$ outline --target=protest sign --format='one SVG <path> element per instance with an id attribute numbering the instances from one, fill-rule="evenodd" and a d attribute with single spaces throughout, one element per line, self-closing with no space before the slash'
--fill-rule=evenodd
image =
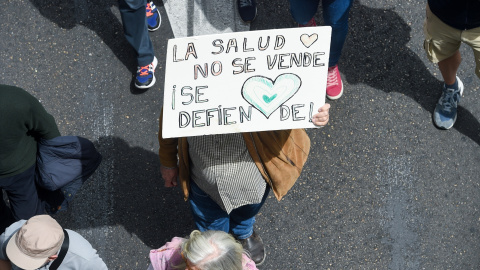
<path id="1" fill-rule="evenodd" d="M 174 39 L 169 40 L 168 44 L 165 76 L 163 118 L 163 137 L 167 138 L 229 133 L 316 127 L 310 119 L 325 102 L 325 93 L 331 34 L 331 26 L 241 32 Z"/>

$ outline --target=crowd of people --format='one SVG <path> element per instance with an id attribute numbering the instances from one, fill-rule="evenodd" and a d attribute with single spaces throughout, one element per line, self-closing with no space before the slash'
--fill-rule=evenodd
<path id="1" fill-rule="evenodd" d="M 266 260 L 265 245 L 258 232 L 254 230 L 255 218 L 271 190 L 279 201 L 296 182 L 308 157 L 310 141 L 306 131 L 299 129 L 214 135 L 166 139 L 162 137 L 162 116 L 160 116 L 159 141 L 160 172 L 166 187 L 180 186 L 189 205 L 197 228 L 186 238 L 175 237 L 163 246 L 150 252 L 150 270 L 167 269 L 255 269 Z M 36 98 L 24 90 L 13 86 L 0 85 L 0 187 L 0 194 L 6 193 L 9 203 L 0 202 L 0 269 L 107 269 L 106 265 L 89 242 L 76 232 L 63 229 L 54 218 L 45 214 L 45 202 L 38 193 L 36 181 L 38 177 L 37 162 L 38 142 L 48 141 L 61 136 L 53 116 L 49 114 Z M 440 98 L 433 112 L 433 122 L 439 129 L 451 129 L 456 122 L 458 105 L 465 88 L 457 74 L 461 61 L 459 49 L 462 42 L 473 48 L 476 65 L 475 73 L 480 77 L 480 2 L 476 0 L 428 0 L 424 28 L 425 36 L 424 49 L 430 61 L 437 63 L 444 81 Z M 154 74 L 157 62 L 148 32 L 157 30 L 161 24 L 160 12 L 152 1 L 140 0 L 118 0 L 125 37 L 134 49 L 138 66 L 134 85 L 142 89 L 151 87 L 156 83 Z M 332 27 L 332 33 L 327 82 L 326 97 L 333 100 L 340 98 L 344 92 L 338 64 L 348 31 L 348 19 L 353 0 L 322 0 L 324 24 Z M 316 26 L 315 16 L 320 0 L 290 0 L 291 15 L 300 27 Z M 255 0 L 237 0 L 237 7 L 243 21 L 251 22 L 256 18 L 257 8 Z M 324 126 L 328 124 L 330 104 L 324 104 L 313 116 L 312 121 L 315 125 Z"/>

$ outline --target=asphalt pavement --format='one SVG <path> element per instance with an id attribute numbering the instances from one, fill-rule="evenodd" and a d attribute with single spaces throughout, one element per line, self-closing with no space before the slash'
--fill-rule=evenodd
<path id="1" fill-rule="evenodd" d="M 332 102 L 330 122 L 326 128 L 308 130 L 312 143 L 311 154 L 302 175 L 288 195 L 279 203 L 271 194 L 257 218 L 256 229 L 266 243 L 267 260 L 259 269 L 480 269 L 480 263 L 480 192 L 479 185 L 480 165 L 480 106 L 480 81 L 474 73 L 473 53 L 468 46 L 462 45 L 463 60 L 458 74 L 465 84 L 464 96 L 461 100 L 457 122 L 451 130 L 445 131 L 434 127 L 430 117 L 441 92 L 441 76 L 436 66 L 428 61 L 423 50 L 423 24 L 426 1 L 356 0 L 350 14 L 350 30 L 339 65 L 345 89 L 344 97 Z M 169 38 L 219 32 L 290 28 L 296 26 L 289 13 L 288 1 L 259 1 L 257 19 L 249 25 L 240 22 L 232 1 L 179 0 L 155 1 L 162 14 L 162 27 L 151 35 L 159 64 L 156 74 L 157 82 L 151 89 L 140 91 L 133 87 L 132 78 L 136 65 L 132 50 L 124 37 L 116 0 L 1 0 L 0 8 L 0 83 L 22 87 L 37 97 L 56 120 L 62 134 L 82 136 L 94 141 L 104 158 L 100 167 L 76 197 L 69 210 L 54 216 L 64 227 L 77 231 L 93 244 L 110 269 L 147 269 L 149 250 L 160 247 L 174 236 L 186 236 L 194 227 L 189 208 L 179 188 L 165 189 L 159 171 L 157 132 L 159 114 L 162 105 L 166 47 Z M 321 23 L 322 13 L 320 6 L 315 18 Z"/>

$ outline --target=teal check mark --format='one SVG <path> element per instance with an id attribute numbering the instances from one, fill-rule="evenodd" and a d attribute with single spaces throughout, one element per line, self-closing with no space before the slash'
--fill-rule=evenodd
<path id="1" fill-rule="evenodd" d="M 264 102 L 268 104 L 269 103 L 278 96 L 277 95 L 277 94 L 272 95 L 274 96 L 268 97 L 267 95 L 263 95 L 263 100 L 266 101 Z"/>

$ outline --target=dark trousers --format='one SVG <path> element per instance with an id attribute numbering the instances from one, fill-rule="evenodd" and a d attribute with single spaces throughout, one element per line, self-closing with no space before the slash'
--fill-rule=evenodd
<path id="1" fill-rule="evenodd" d="M 36 215 L 45 213 L 44 205 L 39 199 L 35 182 L 35 164 L 25 171 L 17 175 L 5 178 L 0 178 L 0 194 L 2 199 L 0 201 L 0 233 L 3 233 L 8 226 L 21 219 L 27 220 Z M 3 189 L 6 193 L 10 203 L 10 209 L 3 200 Z"/>
<path id="2" fill-rule="evenodd" d="M 121 15 L 125 37 L 136 52 L 137 62 L 138 66 L 145 66 L 153 62 L 154 54 L 153 46 L 149 35 L 146 14 L 146 0 L 119 0 L 119 8 Z"/>

